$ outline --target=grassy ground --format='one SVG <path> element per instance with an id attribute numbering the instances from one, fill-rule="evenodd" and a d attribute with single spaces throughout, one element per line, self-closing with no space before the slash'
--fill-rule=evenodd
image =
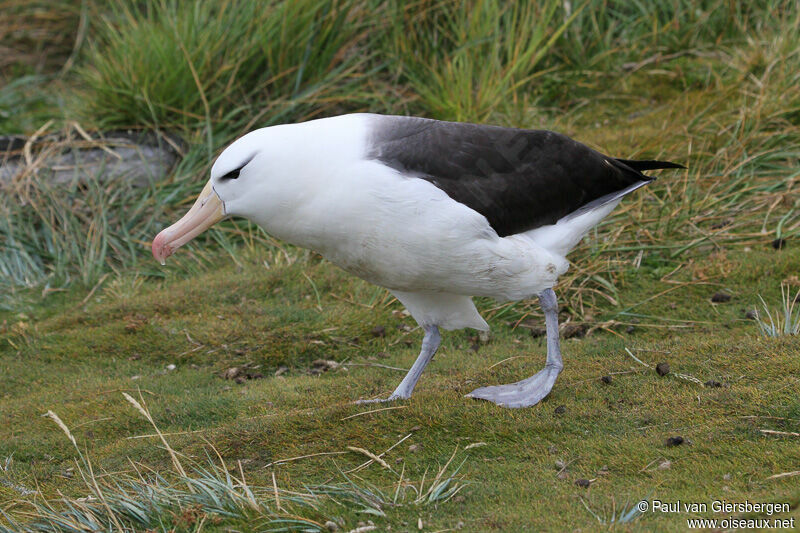
<path id="1" fill-rule="evenodd" d="M 203 465 L 212 443 L 235 474 L 238 460 L 250 485 L 271 486 L 273 472 L 279 487 L 302 491 L 303 485 L 345 480 L 342 474 L 366 460 L 349 445 L 381 454 L 408 434 L 412 435 L 383 457 L 394 473 L 376 464 L 348 476 L 358 485 L 372 484 L 392 495 L 401 479 L 419 484 L 426 470 L 428 478 L 455 453 L 465 488 L 445 504 L 421 505 L 381 506 L 384 517 L 358 514 L 352 507 L 328 511 L 348 529 L 370 518 L 382 529 L 412 530 L 420 518 L 426 532 L 462 526 L 465 530 L 594 529 L 600 524 L 587 508 L 607 520 L 628 503 L 648 498 L 705 502 L 716 499 L 791 502 L 795 510 L 800 496 L 793 478 L 769 479 L 775 474 L 798 470 L 797 436 L 760 431 L 800 432 L 798 337 L 763 339 L 742 311 L 756 306 L 755 293 L 774 303 L 777 283 L 797 272 L 798 250 L 728 253 L 722 273 L 720 256 L 696 259 L 692 268 L 716 272 L 696 281 L 686 268 L 662 282 L 647 269 L 629 273 L 619 298 L 643 315 L 665 317 L 658 328 L 636 327 L 629 333 L 601 333 L 564 342 L 566 368 L 551 396 L 536 408 L 512 411 L 462 397 L 474 387 L 526 377 L 544 363 L 544 345 L 526 330 L 495 319 L 493 338 L 485 345 L 461 332 L 450 333 L 411 401 L 393 404 L 394 409 L 372 412 L 385 406 L 355 406 L 353 400 L 389 393 L 415 358 L 421 333 L 382 292 L 313 257 L 286 266 L 263 254 L 242 260 L 238 267 L 222 256 L 214 268 L 193 277 L 141 283 L 125 275 L 88 298 L 81 290 L 53 294 L 26 316 L 9 316 L 0 357 L 3 396 L 0 457 L 14 457 L 5 479 L 46 495 L 87 492 L 72 462 L 77 454 L 67 438 L 43 413 L 53 409 L 70 428 L 99 475 L 130 473 L 139 462 L 158 471 L 170 471 L 170 460 L 147 421 L 122 397 L 123 392 L 143 397 L 174 450 Z M 644 514 L 636 523 L 648 529 L 683 531 L 690 514 Z M 232 366 L 256 376 L 240 383 L 222 378 Z M 319 358 L 343 363 L 319 375 L 310 373 Z M 730 302 L 715 304 L 709 298 L 722 288 L 734 296 Z M 316 456 L 274 466 L 275 461 L 328 452 L 348 453 Z M 7 482 L 0 492 L 8 501 L 20 496 Z M 651 368 L 668 361 L 671 373 L 662 378 Z M 666 440 L 683 436 L 684 445 L 669 447 Z M 576 485 L 577 479 L 594 480 L 588 489 Z M 232 520 L 223 525 L 241 528 L 242 521 Z M 282 365 L 289 369 L 278 378 L 273 375 Z M 702 385 L 716 380 L 722 387 Z"/>
<path id="2" fill-rule="evenodd" d="M 800 336 L 763 337 L 745 313 L 762 305 L 780 308 L 781 287 L 798 288 L 800 208 L 797 192 L 800 155 L 800 16 L 794 3 L 592 2 L 574 9 L 559 2 L 509 8 L 498 2 L 413 2 L 275 2 L 269 11 L 237 9 L 248 2 L 192 3 L 114 1 L 105 12 L 92 2 L 54 1 L 51 11 L 8 0 L 0 34 L 10 36 L 0 97 L 0 124 L 5 132 L 34 132 L 50 119 L 49 131 L 96 126 L 160 128 L 180 133 L 191 147 L 170 178 L 146 190 L 92 183 L 55 187 L 31 176 L 3 187 L 0 204 L 0 469 L 0 531 L 45 518 L 65 530 L 119 530 L 125 523 L 158 530 L 325 529 L 328 520 L 344 531 L 373 525 L 379 530 L 505 530 L 686 529 L 686 519 L 713 513 L 633 513 L 638 500 L 789 502 L 795 517 L 800 499 L 795 476 L 772 477 L 798 471 Z M 417 354 L 422 333 L 386 291 L 352 278 L 312 253 L 283 245 L 242 221 L 226 223 L 158 267 L 146 253 L 149 239 L 191 203 L 213 154 L 229 139 L 247 128 L 351 110 L 385 111 L 558 129 L 618 157 L 658 157 L 686 163 L 689 171 L 668 173 L 631 197 L 572 254 L 573 266 L 557 287 L 563 320 L 591 333 L 563 341 L 566 368 L 549 399 L 530 410 L 506 410 L 462 397 L 476 387 L 521 379 L 544 364 L 544 340 L 531 334 L 543 322 L 536 302 L 477 302 L 494 331 L 488 343 L 468 331 L 450 332 L 411 400 L 387 406 L 355 406 L 353 400 L 389 394 Z M 73 442 L 46 412 L 55 412 L 75 438 Z M 654 369 L 665 361 L 672 371 L 662 378 Z M 732 296 L 729 301 L 711 302 L 717 292 Z M 123 393 L 145 404 L 140 411 Z"/>

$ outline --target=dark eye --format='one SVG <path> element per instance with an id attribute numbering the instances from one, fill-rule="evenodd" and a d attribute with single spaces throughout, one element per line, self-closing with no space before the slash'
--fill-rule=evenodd
<path id="1" fill-rule="evenodd" d="M 242 169 L 235 169 L 220 177 L 219 180 L 222 181 L 232 179 L 236 179 L 239 177 L 240 171 Z"/>

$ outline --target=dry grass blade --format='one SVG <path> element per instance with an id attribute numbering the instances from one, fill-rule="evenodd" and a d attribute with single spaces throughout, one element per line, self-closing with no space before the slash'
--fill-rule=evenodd
<path id="1" fill-rule="evenodd" d="M 347 449 L 354 452 L 360 453 L 370 458 L 371 460 L 376 462 L 386 469 L 392 470 L 391 466 L 378 456 L 367 450 L 363 448 L 355 447 L 351 446 L 347 446 Z"/>
<path id="2" fill-rule="evenodd" d="M 255 499 L 254 495 L 252 491 L 247 484 L 244 472 L 241 461 L 237 461 L 241 478 L 241 485 L 245 492 L 250 503 L 251 507 L 254 511 L 258 511 L 260 508 L 258 504 Z"/>
<path id="3" fill-rule="evenodd" d="M 378 409 L 357 413 L 340 419 L 340 421 L 351 419 L 357 417 L 375 413 L 385 411 L 391 410 L 402 409 L 409 407 L 407 406 L 394 406 Z"/>
<path id="4" fill-rule="evenodd" d="M 187 477 L 186 473 L 178 458 L 176 453 L 169 444 L 164 436 L 156 424 L 148 410 L 142 405 L 144 402 L 140 392 L 141 403 L 128 394 L 124 392 L 122 394 L 152 425 L 169 454 L 171 458 L 173 465 L 178 473 L 183 477 Z M 189 485 L 190 490 L 194 491 L 193 487 Z"/>
<path id="5" fill-rule="evenodd" d="M 699 385 L 703 385 L 703 382 L 699 379 L 693 376 L 681 373 L 674 372 L 670 374 L 683 380 L 691 382 Z"/>
<path id="6" fill-rule="evenodd" d="M 67 426 L 63 422 L 58 415 L 51 410 L 48 410 L 45 416 L 51 418 L 62 430 L 67 436 L 72 443 L 75 448 L 78 449 L 76 441 L 74 437 Z"/>
<path id="7" fill-rule="evenodd" d="M 348 453 L 346 452 L 322 452 L 318 453 L 310 454 L 279 460 L 268 463 L 264 468 L 267 468 L 271 466 L 283 464 L 299 460 L 313 457 L 335 455 L 340 455 Z"/>
<path id="8" fill-rule="evenodd" d="M 792 477 L 800 475 L 800 471 L 792 471 L 790 472 L 786 472 L 773 475 L 766 478 L 767 480 L 772 479 L 779 479 L 787 477 Z"/>
<path id="9" fill-rule="evenodd" d="M 648 368 L 652 368 L 650 365 L 644 362 L 635 356 L 631 351 L 631 350 L 626 347 L 624 348 L 627 354 L 637 362 L 642 365 Z"/>
<path id="10" fill-rule="evenodd" d="M 56 413 L 51 410 L 47 410 L 46 416 L 53 420 L 66 435 L 72 443 L 88 472 L 88 480 L 83 470 L 77 462 L 78 470 L 87 486 L 102 503 L 111 518 L 111 522 L 119 532 L 124 532 L 124 529 L 114 513 L 112 512 L 104 494 L 99 485 L 91 463 L 82 453 L 73 435 L 69 429 Z"/>
<path id="11" fill-rule="evenodd" d="M 275 473 L 273 472 L 271 473 L 275 502 L 277 509 L 282 510 L 279 494 L 276 480 Z"/>
<path id="12" fill-rule="evenodd" d="M 790 432 L 773 430 L 765 429 L 758 429 L 763 434 L 770 435 L 789 436 L 800 437 L 800 433 L 796 432 Z"/>
<path id="13" fill-rule="evenodd" d="M 392 450 L 398 446 L 413 435 L 413 433 L 409 433 L 400 439 L 395 443 L 380 454 L 379 453 L 378 457 L 382 457 Z M 372 463 L 372 459 L 365 462 L 358 466 L 345 472 L 347 474 L 358 471 L 368 466 Z"/>
<path id="14" fill-rule="evenodd" d="M 419 495 L 415 501 L 415 503 L 420 503 L 431 496 L 436 489 L 439 488 L 439 482 L 458 452 L 458 447 L 457 445 L 453 453 L 446 463 L 441 467 L 436 476 L 431 483 L 427 491 L 423 492 L 425 486 L 421 484 L 420 488 Z M 424 476 L 423 478 L 423 484 L 424 482 Z"/>

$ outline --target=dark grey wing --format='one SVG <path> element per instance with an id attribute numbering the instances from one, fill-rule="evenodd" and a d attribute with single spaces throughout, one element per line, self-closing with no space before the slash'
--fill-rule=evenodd
<path id="1" fill-rule="evenodd" d="M 613 198 L 615 194 L 652 179 L 627 164 L 602 154 L 564 135 L 544 130 L 527 130 L 407 117 L 375 115 L 370 123 L 368 155 L 406 175 L 427 180 L 459 202 L 482 214 L 500 236 L 507 236 L 550 224 L 600 199 Z"/>

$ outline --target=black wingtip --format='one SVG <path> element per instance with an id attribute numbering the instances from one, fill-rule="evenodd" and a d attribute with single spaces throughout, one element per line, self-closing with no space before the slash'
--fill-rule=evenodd
<path id="1" fill-rule="evenodd" d="M 666 161 L 648 160 L 627 160 L 616 158 L 617 161 L 631 168 L 640 172 L 642 171 L 658 169 L 687 169 L 684 165 Z"/>

